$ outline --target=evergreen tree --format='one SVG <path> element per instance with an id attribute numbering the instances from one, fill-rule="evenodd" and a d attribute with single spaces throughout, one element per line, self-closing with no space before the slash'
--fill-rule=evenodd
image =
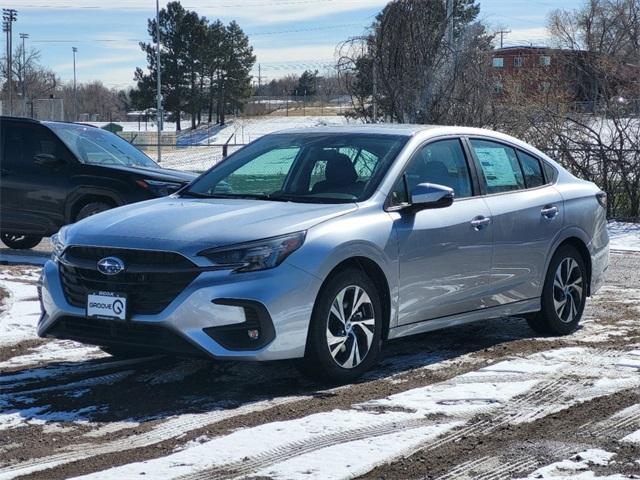
<path id="1" fill-rule="evenodd" d="M 191 125 L 194 129 L 200 120 L 202 110 L 208 107 L 208 118 L 212 121 L 214 106 L 217 114 L 217 121 L 224 123 L 226 113 L 241 110 L 244 100 L 250 95 L 251 73 L 255 58 L 248 38 L 236 22 L 232 22 L 226 27 L 218 20 L 212 23 L 195 13 L 184 9 L 178 1 L 171 1 L 160 13 L 160 30 L 163 108 L 170 114 L 169 119 L 177 122 L 177 130 L 181 129 L 180 118 L 181 112 L 188 112 L 191 117 Z M 156 19 L 148 19 L 148 30 L 152 42 L 139 44 L 147 56 L 147 71 L 137 67 L 134 77 L 138 86 L 131 94 L 131 101 L 136 108 L 144 109 L 155 105 L 156 85 Z"/>

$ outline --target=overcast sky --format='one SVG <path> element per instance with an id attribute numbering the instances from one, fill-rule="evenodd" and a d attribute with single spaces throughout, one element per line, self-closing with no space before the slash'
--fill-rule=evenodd
<path id="1" fill-rule="evenodd" d="M 29 45 L 41 51 L 43 64 L 50 66 L 65 80 L 72 79 L 72 46 L 78 47 L 77 68 L 79 82 L 100 79 L 108 86 L 122 88 L 133 84 L 132 76 L 136 66 L 146 66 L 146 60 L 138 45 L 139 40 L 147 41 L 147 19 L 155 14 L 155 0 L 4 0 L 1 7 L 18 9 L 18 20 L 14 25 L 14 43 L 18 41 L 18 33 L 24 32 L 30 34 Z M 307 68 L 322 70 L 334 60 L 336 44 L 350 36 L 361 34 L 387 2 L 383 0 L 183 0 L 182 5 L 212 19 L 219 18 L 226 23 L 235 19 L 249 36 L 266 80 L 282 76 L 287 73 L 300 73 Z M 548 13 L 558 7 L 569 9 L 579 6 L 581 0 L 485 0 L 481 3 L 481 17 L 491 28 L 504 27 L 513 31 L 505 37 L 505 45 L 528 43 L 544 44 L 546 37 L 545 23 Z M 161 8 L 168 2 L 160 1 Z"/>

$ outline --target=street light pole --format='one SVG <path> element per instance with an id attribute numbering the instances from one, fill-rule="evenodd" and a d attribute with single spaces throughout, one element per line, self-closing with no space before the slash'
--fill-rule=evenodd
<path id="1" fill-rule="evenodd" d="M 26 109 L 27 105 L 26 94 L 26 57 L 25 40 L 29 38 L 29 34 L 25 33 L 20 33 L 20 37 L 22 40 L 22 64 L 21 68 L 22 86 L 22 102 L 23 106 L 22 111 L 22 116 L 25 117 L 27 116 Z"/>
<path id="2" fill-rule="evenodd" d="M 9 115 L 13 115 L 13 96 L 12 85 L 13 81 L 12 62 L 12 23 L 17 21 L 17 11 L 14 9 L 3 8 L 3 29 L 7 34 L 7 75 L 9 95 Z"/>
<path id="3" fill-rule="evenodd" d="M 76 69 L 76 54 L 78 50 L 77 47 L 72 47 L 73 55 L 73 60 L 74 82 L 74 116 L 73 121 L 76 122 L 78 121 L 78 113 L 77 96 L 77 92 Z"/>
<path id="4" fill-rule="evenodd" d="M 159 164 L 161 161 L 161 140 L 163 116 L 162 111 L 161 73 L 161 65 L 160 36 L 160 17 L 159 0 L 156 0 L 156 41 L 157 45 L 156 59 L 157 81 L 157 156 L 157 160 Z"/>

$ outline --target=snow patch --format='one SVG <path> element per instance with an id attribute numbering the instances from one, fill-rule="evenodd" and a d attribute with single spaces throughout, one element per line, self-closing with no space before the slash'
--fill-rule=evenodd
<path id="1" fill-rule="evenodd" d="M 635 251 L 640 252 L 640 223 L 629 223 L 613 221 L 608 223 L 609 236 L 610 240 L 610 248 L 616 250 Z"/>

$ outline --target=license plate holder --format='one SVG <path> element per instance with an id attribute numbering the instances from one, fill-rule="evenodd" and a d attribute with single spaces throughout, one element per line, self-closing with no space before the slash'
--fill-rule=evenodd
<path id="1" fill-rule="evenodd" d="M 100 291 L 98 292 L 91 292 L 87 294 L 86 312 L 86 316 L 90 318 L 97 318 L 111 320 L 119 320 L 123 321 L 127 320 L 128 306 L 127 295 L 121 293 Z"/>

